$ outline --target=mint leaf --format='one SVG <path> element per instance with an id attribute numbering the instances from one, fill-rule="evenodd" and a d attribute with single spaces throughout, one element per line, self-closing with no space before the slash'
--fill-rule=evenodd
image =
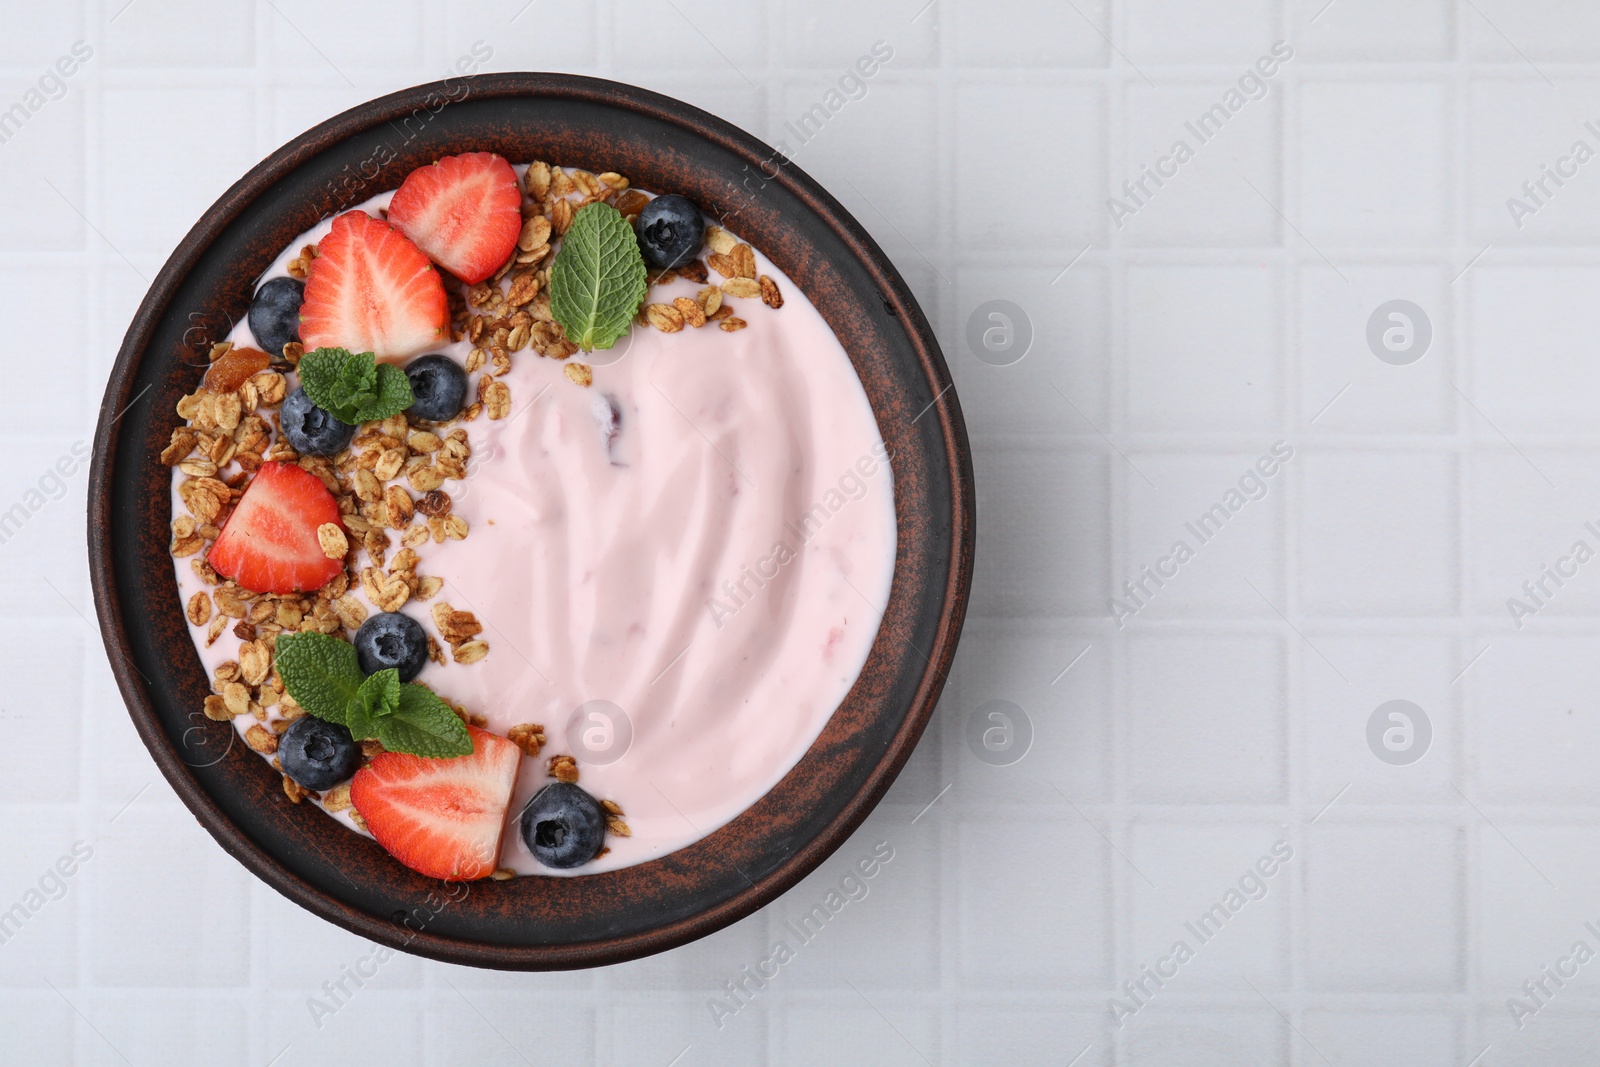
<path id="1" fill-rule="evenodd" d="M 628 329 L 646 293 L 646 269 L 632 228 L 622 214 L 606 203 L 596 202 L 583 207 L 575 215 L 550 271 L 550 312 L 564 330 L 567 339 L 584 350 L 609 349 Z"/>
<path id="2" fill-rule="evenodd" d="M 318 632 L 281 634 L 277 640 L 275 653 L 277 673 L 294 700 L 310 714 L 330 722 L 347 726 L 347 708 L 365 683 L 354 648 L 348 643 Z"/>
<path id="3" fill-rule="evenodd" d="M 303 355 L 296 368 L 301 387 L 313 403 L 339 418 L 343 407 L 342 397 L 343 391 L 342 380 L 345 364 L 350 354 L 344 349 L 320 348 Z"/>
<path id="4" fill-rule="evenodd" d="M 381 724 L 399 705 L 401 685 L 397 669 L 390 668 L 376 672 L 365 679 L 346 709 L 346 724 L 355 740 L 378 738 Z"/>
<path id="5" fill-rule="evenodd" d="M 377 364 L 372 353 L 353 354 L 344 349 L 323 347 L 304 355 L 297 368 L 301 387 L 312 402 L 340 421 L 353 425 L 386 418 L 408 408 L 414 400 L 408 377 L 399 368 L 388 364 Z"/>
<path id="6" fill-rule="evenodd" d="M 376 365 L 376 379 L 374 387 L 374 400 L 360 408 L 360 416 L 363 421 L 374 421 L 386 418 L 410 407 L 414 401 L 414 395 L 408 377 L 399 367 L 385 363 Z"/>
<path id="7" fill-rule="evenodd" d="M 364 354 L 366 358 L 345 352 L 342 364 L 339 369 L 339 386 L 350 396 L 355 397 L 375 392 L 377 377 L 375 358 L 372 354 Z"/>
<path id="8" fill-rule="evenodd" d="M 378 721 L 378 737 L 386 749 L 431 758 L 447 758 L 470 754 L 473 750 L 473 744 L 465 726 L 455 712 L 430 690 L 423 686 L 403 683 L 399 688 L 398 704 L 393 713 Z"/>

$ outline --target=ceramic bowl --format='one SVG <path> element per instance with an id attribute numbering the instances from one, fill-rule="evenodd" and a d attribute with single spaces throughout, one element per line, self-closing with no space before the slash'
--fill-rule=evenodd
<path id="1" fill-rule="evenodd" d="M 974 494 L 968 444 L 951 377 L 926 319 L 899 273 L 862 227 L 818 184 L 763 143 L 699 109 L 636 87 L 571 76 L 511 72 L 417 86 L 358 106 L 293 139 L 248 173 L 207 211 L 164 265 L 131 323 L 107 385 L 94 445 L 87 535 L 97 613 L 111 663 L 138 732 L 173 788 L 222 847 L 274 888 L 316 914 L 383 945 L 454 963 L 513 969 L 569 968 L 618 962 L 685 943 L 744 917 L 791 887 L 841 845 L 887 790 L 922 734 L 946 679 L 965 613 L 974 544 Z M 412 873 L 367 838 L 343 830 L 311 805 L 292 805 L 271 767 L 200 711 L 210 683 L 191 642 L 169 555 L 169 470 L 157 460 L 177 422 L 174 404 L 199 383 L 209 346 L 246 312 L 256 279 L 288 242 L 323 218 L 398 185 L 410 170 L 447 154 L 473 150 L 627 175 L 640 188 L 682 192 L 761 249 L 807 294 L 839 337 L 859 374 L 892 457 L 899 544 L 890 599 L 866 667 L 815 743 L 776 787 L 734 821 L 686 848 L 643 864 L 591 876 L 447 884 Z"/>

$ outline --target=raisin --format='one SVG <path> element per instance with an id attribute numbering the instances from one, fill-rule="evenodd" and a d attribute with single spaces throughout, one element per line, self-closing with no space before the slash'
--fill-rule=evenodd
<path id="1" fill-rule="evenodd" d="M 218 395 L 235 392 L 254 375 L 268 369 L 272 359 L 266 353 L 256 348 L 235 348 L 231 349 L 211 364 L 205 376 L 203 384 L 207 391 Z"/>

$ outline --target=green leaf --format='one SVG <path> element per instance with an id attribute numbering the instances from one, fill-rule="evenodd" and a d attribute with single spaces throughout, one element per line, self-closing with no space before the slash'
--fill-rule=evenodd
<path id="1" fill-rule="evenodd" d="M 303 355 L 296 368 L 301 387 L 314 404 L 338 418 L 343 408 L 341 399 L 344 368 L 351 354 L 344 349 L 330 348 L 319 348 Z"/>
<path id="2" fill-rule="evenodd" d="M 408 377 L 399 367 L 386 363 L 376 365 L 375 399 L 360 410 L 361 418 L 365 421 L 381 420 L 406 409 L 414 402 L 414 396 Z"/>
<path id="3" fill-rule="evenodd" d="M 399 368 L 388 364 L 377 364 L 373 353 L 353 354 L 344 349 L 323 347 L 303 355 L 298 367 L 301 387 L 312 402 L 339 420 L 353 425 L 382 419 L 398 413 L 411 405 L 414 399 L 408 378 Z"/>
<path id="4" fill-rule="evenodd" d="M 575 215 L 550 271 L 550 313 L 562 325 L 567 339 L 584 350 L 609 349 L 628 329 L 646 293 L 646 269 L 631 225 L 613 206 L 597 201 L 582 208 Z"/>
<path id="5" fill-rule="evenodd" d="M 330 722 L 347 725 L 346 709 L 365 683 L 354 648 L 348 643 L 316 631 L 280 635 L 276 644 L 276 666 L 279 677 L 294 700 L 310 714 Z"/>
<path id="6" fill-rule="evenodd" d="M 378 722 L 378 737 L 386 749 L 432 758 L 447 758 L 470 754 L 473 750 L 473 744 L 465 726 L 455 712 L 430 690 L 421 685 L 405 684 L 399 687 L 398 705 L 392 714 Z"/>
<path id="7" fill-rule="evenodd" d="M 401 685 L 397 669 L 390 668 L 376 672 L 365 679 L 346 709 L 346 724 L 355 740 L 361 740 L 379 737 L 381 724 L 399 705 Z"/>

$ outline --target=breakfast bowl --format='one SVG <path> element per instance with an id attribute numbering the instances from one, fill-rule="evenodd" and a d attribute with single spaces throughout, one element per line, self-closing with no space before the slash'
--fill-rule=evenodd
<path id="1" fill-rule="evenodd" d="M 860 825 L 902 769 L 934 711 L 959 639 L 970 584 L 975 513 L 970 455 L 957 397 L 931 329 L 901 276 L 861 226 L 819 185 L 769 147 L 704 111 L 632 86 L 564 75 L 512 73 L 452 79 L 391 94 L 341 114 L 281 147 L 226 192 L 182 240 L 153 283 L 128 329 L 103 398 L 91 471 L 88 538 L 97 616 L 111 664 L 139 735 L 177 794 L 216 840 L 252 872 L 304 908 L 374 942 L 447 962 L 505 969 L 561 969 L 614 963 L 674 947 L 737 921 L 779 896 L 825 860 Z M 586 182 L 622 171 L 639 189 L 676 192 L 694 203 L 733 250 L 731 231 L 761 251 L 761 263 L 809 301 L 843 349 L 863 391 L 893 481 L 892 571 L 881 603 L 860 597 L 873 622 L 858 675 L 795 763 L 753 803 L 688 843 L 628 864 L 567 877 L 522 876 L 503 868 L 481 881 L 429 875 L 364 834 L 341 831 L 265 754 L 278 745 L 259 725 L 250 728 L 271 747 L 247 745 L 222 706 L 174 573 L 174 423 L 251 307 L 256 287 L 302 234 L 398 188 L 417 169 L 469 154 L 526 164 L 541 159 L 578 169 Z M 484 656 L 483 642 L 462 638 L 456 663 Z M 655 305 L 660 330 L 684 328 L 668 305 Z M 761 302 L 779 308 L 776 283 L 762 273 Z M 714 300 L 679 306 L 702 326 Z M 586 389 L 592 373 L 572 360 L 566 378 Z M 708 733 L 701 741 L 711 761 L 727 738 Z M 722 310 L 723 331 L 744 325 Z M 325 522 L 339 548 L 346 550 L 344 534 Z"/>

